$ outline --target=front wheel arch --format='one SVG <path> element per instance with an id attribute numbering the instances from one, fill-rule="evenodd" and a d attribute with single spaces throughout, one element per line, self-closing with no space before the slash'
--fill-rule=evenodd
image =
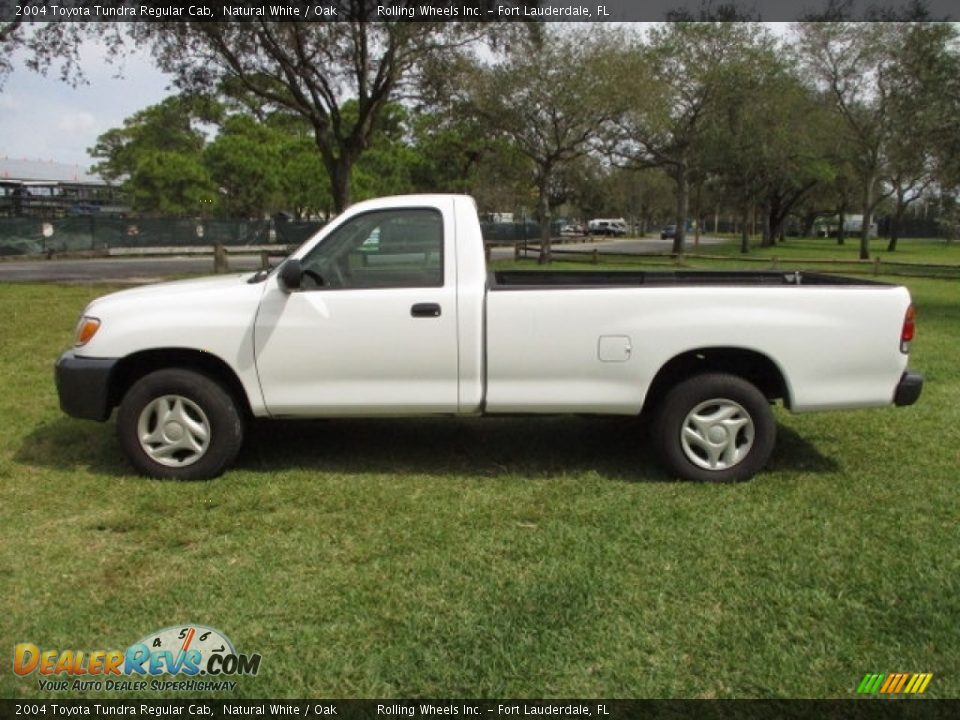
<path id="1" fill-rule="evenodd" d="M 134 384 L 147 375 L 156 371 L 174 368 L 193 371 L 204 375 L 216 382 L 229 393 L 247 421 L 254 416 L 248 395 L 243 385 L 233 368 L 220 357 L 210 352 L 189 348 L 169 347 L 145 350 L 128 355 L 119 360 L 111 373 L 108 400 L 108 408 L 117 407 Z"/>

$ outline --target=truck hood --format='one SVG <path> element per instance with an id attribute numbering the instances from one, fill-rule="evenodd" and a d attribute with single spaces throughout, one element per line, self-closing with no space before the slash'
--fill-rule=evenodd
<path id="1" fill-rule="evenodd" d="M 99 329 L 90 341 L 77 352 L 82 355 L 92 357 L 123 357 L 146 349 L 161 348 L 186 348 L 211 352 L 229 362 L 236 362 L 242 357 L 245 364 L 252 364 L 252 329 L 265 283 L 251 284 L 245 281 L 250 275 L 233 275 L 163 283 L 120 291 L 97 299 L 90 303 L 83 313 L 101 320 Z"/>
<path id="2" fill-rule="evenodd" d="M 199 309 L 208 304 L 211 300 L 221 298 L 223 293 L 234 293 L 249 290 L 253 294 L 259 295 L 262 291 L 262 285 L 247 285 L 246 280 L 250 277 L 250 273 L 215 276 L 158 283 L 126 289 L 97 298 L 86 309 L 85 314 L 96 316 L 98 312 L 109 311 L 114 305 L 155 301 L 166 305 L 175 304 L 180 305 L 183 301 L 196 302 Z"/>

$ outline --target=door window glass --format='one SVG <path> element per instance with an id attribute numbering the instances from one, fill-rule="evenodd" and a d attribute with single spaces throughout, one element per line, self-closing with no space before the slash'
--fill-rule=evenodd
<path id="1" fill-rule="evenodd" d="M 302 287 L 340 289 L 424 287 L 439 287 L 443 285 L 443 222 L 439 212 L 431 209 L 400 209 L 369 212 L 352 218 L 326 238 L 303 259 L 304 277 Z"/>

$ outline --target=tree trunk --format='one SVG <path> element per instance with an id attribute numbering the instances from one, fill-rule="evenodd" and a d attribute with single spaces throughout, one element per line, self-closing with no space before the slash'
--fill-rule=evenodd
<path id="1" fill-rule="evenodd" d="M 750 240 L 748 232 L 748 224 L 750 209 L 750 201 L 745 201 L 742 209 L 741 226 L 741 253 L 745 254 L 750 252 Z"/>
<path id="2" fill-rule="evenodd" d="M 904 202 L 904 192 L 899 186 L 897 189 L 897 197 L 894 215 L 891 219 L 890 230 L 890 235 L 887 248 L 888 253 L 896 251 L 900 226 L 906 206 Z"/>
<path id="3" fill-rule="evenodd" d="M 846 211 L 846 203 L 845 201 L 841 203 L 839 211 L 839 224 L 837 232 L 837 244 L 841 246 L 845 244 L 845 233 Z"/>
<path id="4" fill-rule="evenodd" d="M 681 165 L 675 172 L 674 178 L 676 185 L 676 231 L 672 248 L 672 252 L 677 255 L 682 255 L 685 249 L 686 219 L 688 211 L 689 195 L 689 190 L 686 169 L 686 165 Z"/>
<path id="5" fill-rule="evenodd" d="M 547 179 L 542 179 L 538 189 L 539 195 L 538 202 L 541 236 L 541 248 L 538 260 L 538 264 L 546 264 L 551 262 L 551 226 L 550 205 Z"/>
<path id="6" fill-rule="evenodd" d="M 860 238 L 859 259 L 866 260 L 870 259 L 869 238 L 869 231 L 872 213 L 874 176 L 871 172 L 865 180 L 863 189 L 862 208 L 862 224 Z"/>
<path id="7" fill-rule="evenodd" d="M 783 243 L 785 240 L 786 213 L 782 212 L 773 213 L 775 214 L 771 217 L 771 232 L 774 244 L 779 243 Z"/>
<path id="8" fill-rule="evenodd" d="M 351 184 L 352 164 L 339 159 L 330 177 L 332 197 L 334 205 L 334 211 L 339 214 L 346 210 L 351 204 Z"/>
<path id="9" fill-rule="evenodd" d="M 770 201 L 765 201 L 761 209 L 761 230 L 762 234 L 761 247 L 765 248 L 772 247 L 774 243 L 774 239 L 772 234 L 771 219 L 772 208 Z"/>
<path id="10" fill-rule="evenodd" d="M 331 196 L 335 214 L 339 214 L 346 210 L 351 203 L 351 190 L 352 170 L 354 162 L 354 155 L 349 149 L 341 147 L 339 155 L 335 155 L 329 145 L 329 139 L 326 135 L 326 129 L 319 125 L 314 126 L 314 141 L 330 180 Z"/>
<path id="11" fill-rule="evenodd" d="M 701 228 L 700 226 L 701 208 L 702 182 L 697 184 L 694 206 L 694 221 L 695 225 L 694 232 L 695 247 L 699 249 Z"/>

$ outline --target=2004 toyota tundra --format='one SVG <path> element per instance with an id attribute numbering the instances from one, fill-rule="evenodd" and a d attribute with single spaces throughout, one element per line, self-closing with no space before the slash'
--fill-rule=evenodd
<path id="1" fill-rule="evenodd" d="M 355 204 L 270 272 L 175 282 L 122 291 L 92 301 L 79 320 L 75 345 L 56 362 L 56 380 L 62 409 L 73 416 L 105 421 L 117 405 L 117 432 L 124 451 L 138 471 L 154 477 L 199 479 L 217 476 L 237 456 L 249 418 L 579 413 L 651 416 L 654 439 L 668 470 L 685 479 L 726 481 L 747 479 L 763 468 L 773 450 L 776 427 L 770 406 L 777 399 L 794 412 L 913 404 L 921 393 L 922 377 L 906 370 L 915 313 L 906 288 L 876 282 L 795 272 L 487 271 L 475 203 L 466 196 L 425 195 L 387 198 Z"/>

